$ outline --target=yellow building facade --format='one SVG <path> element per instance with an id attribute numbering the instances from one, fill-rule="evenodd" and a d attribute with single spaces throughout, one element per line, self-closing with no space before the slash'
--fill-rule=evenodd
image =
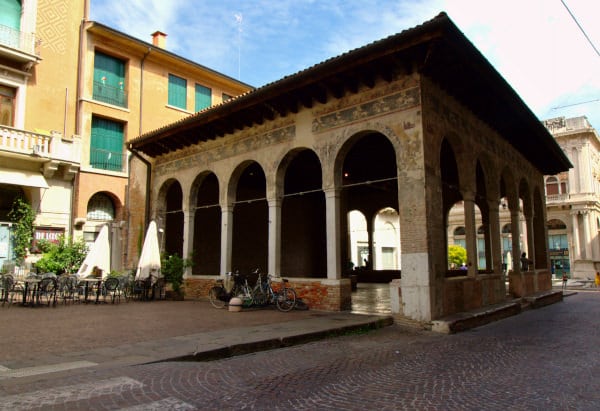
<path id="1" fill-rule="evenodd" d="M 198 111 L 250 90 L 250 86 L 170 52 L 166 48 L 166 34 L 156 31 L 146 42 L 89 19 L 89 0 L 35 1 L 22 1 L 12 12 L 12 19 L 3 18 L 0 39 L 0 91 L 2 97 L 3 119 L 0 129 L 0 166 L 3 176 L 0 181 L 3 202 L 0 206 L 0 233 L 7 232 L 6 245 L 0 247 L 1 258 L 9 261 L 12 257 L 10 237 L 11 225 L 7 215 L 15 196 L 24 196 L 36 212 L 36 237 L 54 239 L 61 233 L 92 242 L 104 224 L 111 224 L 112 266 L 117 270 L 124 266 L 126 245 L 121 242 L 129 225 L 126 194 L 129 170 L 129 155 L 126 149 L 127 141 L 138 135 L 184 118 Z"/>

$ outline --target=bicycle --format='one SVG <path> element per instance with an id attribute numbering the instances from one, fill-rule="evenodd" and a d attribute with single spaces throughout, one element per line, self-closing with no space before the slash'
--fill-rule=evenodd
<path id="1" fill-rule="evenodd" d="M 252 291 L 254 303 L 257 305 L 275 304 L 280 311 L 286 312 L 291 310 L 295 307 L 297 296 L 295 290 L 288 286 L 288 279 L 282 279 L 282 285 L 276 292 L 272 286 L 272 275 L 267 275 L 265 280 L 262 279 L 262 274 L 258 268 L 253 272 L 258 275 L 257 281 Z"/>
<path id="2" fill-rule="evenodd" d="M 215 285 L 209 289 L 209 302 L 216 308 L 224 308 L 226 304 L 228 304 L 232 298 L 237 297 L 242 299 L 243 306 L 250 306 L 254 303 L 253 294 L 248 284 L 246 276 L 241 276 L 237 270 L 235 273 L 230 272 L 226 273 L 226 278 L 217 280 Z"/>

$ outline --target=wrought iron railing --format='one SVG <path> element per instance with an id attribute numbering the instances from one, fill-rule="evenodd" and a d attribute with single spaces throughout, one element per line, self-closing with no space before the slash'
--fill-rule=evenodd
<path id="1" fill-rule="evenodd" d="M 111 151 L 102 149 L 94 148 L 90 148 L 90 166 L 94 168 L 111 171 L 120 172 L 125 172 L 126 159 L 126 155 L 122 152 L 116 151 Z"/>
<path id="2" fill-rule="evenodd" d="M 93 99 L 99 101 L 110 104 L 122 107 L 127 107 L 127 93 L 124 91 L 122 83 L 118 86 L 114 86 L 106 84 L 102 81 L 94 81 L 93 88 Z"/>
<path id="3" fill-rule="evenodd" d="M 36 37 L 34 33 L 28 33 L 19 31 L 4 25 L 0 25 L 0 45 L 19 50 L 31 55 L 40 56 L 39 50 L 41 42 L 41 40 Z"/>

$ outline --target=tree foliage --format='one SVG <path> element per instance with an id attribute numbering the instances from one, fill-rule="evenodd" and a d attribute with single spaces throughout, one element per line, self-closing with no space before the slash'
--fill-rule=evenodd
<path id="1" fill-rule="evenodd" d="M 35 214 L 31 206 L 27 203 L 25 199 L 18 197 L 14 202 L 8 216 L 13 224 L 13 247 L 16 259 L 19 264 L 23 262 L 24 259 L 27 255 L 27 251 L 31 246 L 33 238 L 33 223 L 35 219 Z"/>
<path id="2" fill-rule="evenodd" d="M 58 274 L 69 273 L 73 273 L 77 271 L 83 262 L 87 254 L 88 250 L 87 246 L 83 239 L 75 241 L 70 240 L 61 235 L 57 243 L 53 243 L 46 241 L 39 241 L 39 247 L 43 252 L 41 259 L 37 261 L 36 266 L 39 272 L 52 272 Z"/>
<path id="3" fill-rule="evenodd" d="M 172 254 L 164 254 L 162 257 L 161 266 L 161 270 L 166 282 L 171 283 L 174 292 L 179 292 L 180 289 L 183 282 L 183 276 L 186 268 L 192 266 L 192 261 L 189 259 L 185 259 L 181 257 L 176 253 Z"/>
<path id="4" fill-rule="evenodd" d="M 452 266 L 453 263 L 457 267 L 461 266 L 467 259 L 467 253 L 465 248 L 459 245 L 448 245 L 448 263 Z"/>

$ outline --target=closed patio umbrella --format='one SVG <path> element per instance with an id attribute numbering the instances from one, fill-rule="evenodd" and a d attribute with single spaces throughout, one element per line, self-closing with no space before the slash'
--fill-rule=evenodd
<path id="1" fill-rule="evenodd" d="M 102 277 L 105 278 L 110 272 L 110 257 L 111 253 L 110 250 L 108 225 L 104 225 L 95 241 L 92 245 L 87 255 L 77 273 L 78 277 L 82 278 L 92 274 L 94 267 L 97 267 L 102 270 Z"/>
<path id="2" fill-rule="evenodd" d="M 148 227 L 144 241 L 138 264 L 135 277 L 136 280 L 143 280 L 148 278 L 151 274 L 157 277 L 161 277 L 161 261 L 157 227 L 155 221 L 151 221 Z"/>

